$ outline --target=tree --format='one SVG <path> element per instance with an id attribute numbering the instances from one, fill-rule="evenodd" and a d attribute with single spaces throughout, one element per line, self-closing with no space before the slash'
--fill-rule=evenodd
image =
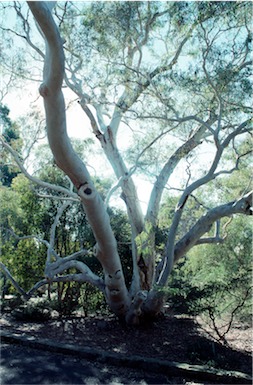
<path id="1" fill-rule="evenodd" d="M 43 277 L 43 266 L 45 259 L 45 246 L 39 243 L 34 239 L 30 237 L 25 237 L 19 243 L 18 239 L 24 234 L 29 234 L 38 233 L 40 229 L 36 225 L 36 216 L 31 214 L 36 211 L 38 219 L 39 212 L 42 213 L 39 202 L 35 198 L 35 194 L 31 191 L 28 180 L 20 173 L 12 182 L 12 188 L 8 188 L 4 185 L 0 190 L 0 194 L 1 206 L 0 210 L 1 248 L 1 261 L 9 268 L 16 279 L 25 291 L 28 291 L 35 282 Z"/>
<path id="2" fill-rule="evenodd" d="M 249 149 L 240 147 L 241 142 L 249 137 L 251 128 L 250 106 L 251 32 L 249 26 L 252 7 L 247 3 L 157 2 L 93 3 L 80 9 L 71 4 L 59 5 L 55 14 L 59 28 L 53 16 L 54 2 L 27 2 L 46 45 L 45 55 L 40 46 L 33 43 L 30 23 L 17 2 L 15 8 L 23 26 L 22 37 L 44 61 L 43 78 L 39 91 L 44 101 L 48 141 L 56 164 L 71 180 L 70 188 L 51 184 L 30 175 L 7 142 L 3 140 L 3 145 L 13 156 L 21 169 L 31 181 L 62 194 L 63 203 L 59 206 L 50 234 L 50 241 L 44 241 L 48 248 L 44 283 L 48 281 L 73 280 L 92 283 L 103 292 L 112 311 L 127 322 L 137 324 L 142 317 L 159 314 L 164 303 L 166 286 L 174 263 L 197 244 L 219 242 L 222 238 L 221 234 L 203 237 L 221 218 L 235 214 L 252 215 L 250 185 L 244 185 L 241 196 L 233 197 L 226 203 L 214 198 L 211 208 L 202 204 L 198 219 L 193 223 L 183 223 L 190 199 L 194 199 L 196 192 L 204 194 L 208 187 L 225 175 L 229 176 L 237 170 L 243 158 L 249 156 Z M 80 106 L 90 121 L 91 128 L 114 172 L 117 180 L 104 201 L 99 194 L 86 165 L 76 153 L 67 134 L 63 84 L 69 87 L 78 97 Z M 72 200 L 80 200 L 96 241 L 94 252 L 102 266 L 104 278 L 97 276 L 79 258 L 86 250 L 62 257 L 55 251 L 55 230 L 60 217 Z M 133 275 L 130 287 L 126 285 L 118 246 L 111 226 L 107 208 L 111 196 L 118 188 L 126 206 L 131 232 Z M 163 193 L 170 185 L 173 173 L 178 171 L 181 165 L 185 166 L 184 177 L 177 187 L 182 191 L 175 210 L 171 213 L 170 226 L 162 256 L 156 254 L 156 239 L 159 212 Z M 152 179 L 153 186 L 146 215 L 143 215 L 133 176 L 145 171 Z M 127 160 L 118 143 L 127 124 L 135 131 L 132 138 L 136 142 L 131 147 L 132 154 Z M 204 162 L 201 151 L 210 151 L 209 159 Z M 77 273 L 60 275 L 70 268 L 75 268 Z M 204 169 L 197 169 L 201 161 Z M 161 54 L 157 53 L 155 47 L 159 47 Z"/>
<path id="3" fill-rule="evenodd" d="M 9 115 L 9 109 L 4 105 L 0 104 L 0 126 L 2 126 L 2 134 L 4 139 L 7 143 L 11 144 L 14 149 L 19 150 L 21 147 L 21 139 L 20 139 L 17 125 L 13 124 L 10 119 L 8 115 Z M 13 179 L 18 174 L 19 170 L 16 166 L 11 164 L 9 157 L 3 156 L 0 166 L 0 173 L 1 181 L 2 185 L 6 186 L 10 186 Z"/>
<path id="4" fill-rule="evenodd" d="M 169 303 L 171 309 L 179 313 L 201 314 L 209 324 L 219 339 L 226 343 L 226 335 L 230 329 L 234 320 L 250 321 L 252 317 L 251 294 L 252 285 L 251 276 L 252 272 L 251 259 L 252 228 L 250 223 L 242 216 L 232 216 L 228 218 L 223 218 L 217 222 L 215 232 L 216 238 L 222 228 L 223 238 L 209 244 L 204 242 L 196 248 L 192 249 L 185 258 L 181 260 L 171 274 L 168 287 Z M 249 181 L 250 164 L 241 164 L 239 169 L 228 181 L 224 178 L 218 182 L 220 194 L 225 197 L 231 194 L 240 194 L 243 180 Z M 198 196 L 193 199 L 189 198 L 188 207 L 185 213 L 187 222 L 195 222 L 199 214 L 200 205 L 204 198 L 205 204 L 213 204 L 214 185 L 205 196 Z M 175 205 L 175 197 L 174 204 L 170 202 L 172 198 L 168 197 L 169 201 L 160 212 L 161 227 L 169 225 L 164 218 L 169 217 L 169 212 Z M 179 232 L 184 233 L 184 229 L 180 225 Z M 163 242 L 164 237 L 160 237 Z"/>

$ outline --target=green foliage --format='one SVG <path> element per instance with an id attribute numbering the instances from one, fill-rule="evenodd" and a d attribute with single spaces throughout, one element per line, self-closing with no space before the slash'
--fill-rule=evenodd
<path id="1" fill-rule="evenodd" d="M 15 230 L 22 228 L 22 222 L 23 212 L 20 206 L 20 198 L 19 194 L 5 187 L 0 187 L 0 199 L 1 203 L 0 208 L 1 230 L 2 240 L 3 244 L 11 236 L 5 231 L 9 228 L 13 228 Z"/>
<path id="2" fill-rule="evenodd" d="M 20 191 L 9 188 L 3 187 L 0 190 L 0 198 L 1 202 L 0 209 L 1 246 L 1 257 L 2 261 L 7 267 L 25 290 L 28 290 L 35 282 L 43 277 L 43 273 L 45 260 L 45 247 L 32 239 L 26 239 L 19 241 L 17 239 L 13 234 L 13 232 L 19 236 L 27 235 L 26 231 L 28 231 L 32 234 L 36 233 L 36 228 L 34 225 L 34 216 L 36 216 L 36 210 L 33 215 L 31 208 L 31 201 L 26 199 L 29 194 L 29 185 L 21 183 L 24 194 L 20 195 Z M 23 182 L 27 182 L 23 176 L 19 175 L 15 180 L 18 178 L 23 180 Z M 29 201 L 28 208 L 26 206 Z"/>
<path id="3" fill-rule="evenodd" d="M 108 310 L 104 295 L 96 288 L 87 283 L 84 283 L 81 287 L 79 299 L 79 305 L 82 309 L 85 316 L 88 316 L 89 314 L 100 313 L 105 314 Z"/>
<path id="4" fill-rule="evenodd" d="M 81 284 L 76 282 L 72 282 L 60 283 L 60 282 L 50 286 L 50 288 L 48 288 L 49 292 L 47 300 L 48 302 L 48 306 L 50 310 L 54 310 L 58 312 L 60 317 L 65 316 L 69 316 L 73 314 L 79 307 L 79 298 L 80 294 Z"/>
<path id="5" fill-rule="evenodd" d="M 11 231 L 21 237 L 28 234 L 37 235 L 42 239 L 49 239 L 50 230 L 59 206 L 59 200 L 37 198 L 36 194 L 41 188 L 34 188 L 22 174 L 13 180 L 11 188 L 4 188 L 0 190 L 2 204 L 1 209 L 2 247 L 2 261 L 7 267 L 23 289 L 28 290 L 38 281 L 43 279 L 46 254 L 46 246 L 33 238 L 17 240 Z M 55 249 L 58 254 L 65 256 L 75 252 L 83 248 L 92 250 L 95 240 L 82 208 L 79 202 L 73 202 L 65 211 L 61 217 L 56 230 L 56 240 Z M 98 309 L 102 302 L 103 295 L 94 289 L 88 288 L 83 289 L 84 294 L 80 294 L 80 283 L 61 283 L 58 288 L 57 299 L 52 299 L 50 306 L 62 315 L 72 314 L 80 305 L 87 311 Z M 118 247 L 121 257 L 126 281 L 130 286 L 132 269 L 131 262 L 131 242 L 130 227 L 127 222 L 126 214 L 120 210 L 108 208 L 112 225 L 118 243 Z M 48 165 L 48 173 L 44 173 L 43 179 L 50 183 L 61 184 L 68 183 L 65 177 L 53 166 Z M 102 274 L 102 267 L 96 258 L 91 256 L 85 256 L 79 258 L 97 274 Z M 109 181 L 102 181 L 98 178 L 95 183 L 102 194 L 105 194 Z M 88 292 L 92 297 L 84 303 L 80 304 L 78 298 L 87 297 Z M 9 292 L 14 292 L 12 287 L 8 287 Z"/>
<path id="6" fill-rule="evenodd" d="M 243 217 L 236 217 L 233 221 L 227 228 L 228 235 L 223 245 L 201 245 L 195 248 L 189 253 L 189 257 L 175 268 L 170 281 L 168 290 L 169 302 L 174 310 L 191 314 L 205 314 L 220 319 L 227 316 L 245 321 L 250 321 L 252 316 L 251 311 L 252 302 L 251 291 L 251 250 L 252 228 Z"/>
<path id="7" fill-rule="evenodd" d="M 14 123 L 12 123 L 9 117 L 9 111 L 8 107 L 0 103 L 0 126 L 2 126 L 2 135 L 4 140 L 15 150 L 20 153 L 22 145 L 22 141 L 20 137 L 19 130 L 18 126 Z M 2 157 L 0 165 L 0 180 L 3 186 L 10 186 L 14 178 L 18 175 L 19 171 L 18 167 L 13 163 L 9 155 L 5 151 L 1 151 L 1 157 Z"/>
<path id="8" fill-rule="evenodd" d="M 129 27 L 133 31 L 133 15 L 136 8 L 136 3 L 131 4 L 127 2 L 123 4 L 117 3 L 116 5 L 108 3 L 101 2 L 99 3 L 92 3 L 83 22 L 84 27 L 87 31 L 87 38 L 89 35 L 89 40 L 95 42 L 100 48 L 102 54 L 106 54 L 110 53 L 115 55 L 119 42 L 124 46 L 129 38 Z"/>
<path id="9" fill-rule="evenodd" d="M 40 322 L 48 320 L 54 317 L 60 317 L 58 318 L 73 316 L 77 311 L 83 313 L 85 317 L 91 314 L 104 314 L 108 312 L 108 310 L 104 295 L 97 289 L 89 284 L 82 284 L 74 282 L 68 282 L 66 283 L 55 283 L 41 296 L 33 297 L 24 303 L 19 297 L 14 296 L 12 299 L 4 300 L 2 302 L 3 311 L 10 311 L 13 317 L 20 321 L 29 322 Z"/>
<path id="10" fill-rule="evenodd" d="M 154 231 L 153 227 L 151 223 L 146 223 L 145 228 L 136 238 L 135 241 L 136 241 L 137 251 L 140 256 L 141 253 L 144 260 L 150 256 L 150 250 L 152 250 L 153 244 L 152 239 L 154 232 Z"/>
<path id="11" fill-rule="evenodd" d="M 19 206 L 23 213 L 22 228 L 18 229 L 15 228 L 12 230 L 17 231 L 17 235 L 33 234 L 40 233 L 40 225 L 43 221 L 43 213 L 44 209 L 41 201 L 36 195 L 36 193 L 32 185 L 26 177 L 22 174 L 19 174 L 13 181 L 11 186 L 12 190 L 18 195 L 19 202 Z"/>
<path id="12" fill-rule="evenodd" d="M 4 244 L 2 248 L 2 261 L 11 272 L 20 285 L 24 290 L 29 290 L 35 283 L 43 278 L 44 273 L 45 255 L 45 251 L 44 247 L 39 246 L 34 240 L 30 239 L 19 241 L 21 242 L 16 242 L 12 239 Z M 12 286 L 9 290 L 13 291 Z"/>

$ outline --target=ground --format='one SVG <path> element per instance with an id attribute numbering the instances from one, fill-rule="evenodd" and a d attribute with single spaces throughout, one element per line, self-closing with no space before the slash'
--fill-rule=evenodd
<path id="1" fill-rule="evenodd" d="M 43 338 L 48 338 L 53 341 L 62 342 L 114 352 L 124 355 L 137 355 L 157 358 L 184 363 L 206 365 L 217 368 L 242 372 L 251 374 L 251 363 L 252 329 L 249 325 L 236 323 L 227 335 L 228 346 L 221 345 L 210 336 L 210 330 L 203 331 L 204 324 L 200 319 L 181 315 L 166 315 L 155 321 L 138 327 L 130 327 L 122 324 L 113 316 L 102 317 L 97 315 L 86 317 L 78 316 L 74 317 L 58 318 L 42 322 L 27 322 L 15 320 L 10 314 L 6 313 L 2 317 L 0 322 L 2 330 Z"/>

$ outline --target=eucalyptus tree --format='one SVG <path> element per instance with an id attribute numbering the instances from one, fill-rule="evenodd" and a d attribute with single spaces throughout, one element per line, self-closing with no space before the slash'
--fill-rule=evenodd
<path id="1" fill-rule="evenodd" d="M 43 62 L 43 78 L 39 90 L 44 102 L 48 140 L 56 165 L 71 179 L 70 188 L 52 185 L 30 174 L 3 138 L 3 144 L 12 154 L 22 171 L 31 181 L 61 194 L 63 203 L 59 208 L 52 228 L 49 241 L 44 241 L 48 248 L 45 272 L 46 279 L 33 288 L 27 295 L 31 294 L 36 287 L 48 281 L 73 280 L 92 283 L 103 292 L 112 311 L 130 323 L 138 323 L 142 317 L 155 315 L 161 311 L 164 302 L 166 286 L 174 263 L 197 244 L 222 241 L 222 234 L 217 230 L 213 238 L 209 233 L 213 225 L 222 218 L 236 214 L 252 214 L 249 182 L 242 187 L 242 193 L 226 202 L 219 200 L 219 191 L 215 189 L 213 206 L 207 208 L 201 201 L 199 217 L 195 222 L 185 223 L 185 213 L 190 197 L 205 191 L 214 181 L 236 172 L 242 159 L 249 156 L 250 149 L 240 146 L 241 140 L 249 140 L 251 128 L 250 84 L 252 36 L 250 26 L 252 10 L 249 2 L 106 2 L 80 3 L 28 2 L 28 7 L 15 1 L 14 6 L 21 26 L 17 29 L 2 27 L 3 33 L 13 33 L 22 37 L 31 55 Z M 84 130 L 88 129 L 87 118 L 91 129 L 115 175 L 115 184 L 109 189 L 106 199 L 102 199 L 95 186 L 86 164 L 76 153 L 67 134 L 64 87 L 69 87 L 75 94 L 84 116 Z M 102 265 L 104 276 L 99 278 L 79 259 L 84 250 L 61 258 L 54 250 L 56 222 L 72 200 L 81 202 L 96 241 L 93 252 Z M 107 207 L 116 190 L 121 190 L 121 197 L 125 204 L 131 231 L 132 265 L 133 277 L 129 288 L 125 282 L 118 245 L 111 227 Z M 156 253 L 156 231 L 159 226 L 158 216 L 164 191 L 169 190 L 172 195 L 175 187 L 182 192 L 170 219 L 170 226 L 162 255 Z M 152 186 L 147 212 L 143 214 L 134 178 L 141 174 L 149 175 Z M 69 268 L 77 269 L 75 274 L 63 274 Z M 31 13 L 41 34 L 38 39 Z M 179 174 L 183 175 L 180 181 L 176 180 Z M 28 78 L 39 74 L 32 72 Z M 177 230 L 184 227 L 184 234 Z M 41 44 L 42 39 L 45 43 L 45 50 Z M 97 173 L 102 165 L 97 164 Z"/>

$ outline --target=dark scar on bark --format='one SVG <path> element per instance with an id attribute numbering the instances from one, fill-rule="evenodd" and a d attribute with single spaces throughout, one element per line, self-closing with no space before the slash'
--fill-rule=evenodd
<path id="1" fill-rule="evenodd" d="M 91 195 L 92 191 L 90 188 L 86 188 L 84 191 L 87 195 Z"/>
<path id="2" fill-rule="evenodd" d="M 92 193 L 92 189 L 91 189 L 88 187 L 84 189 L 84 193 L 88 194 L 86 195 L 91 195 Z M 80 184 L 78 188 L 78 190 L 82 187 L 89 184 L 87 183 L 89 182 L 85 182 L 81 184 Z"/>

